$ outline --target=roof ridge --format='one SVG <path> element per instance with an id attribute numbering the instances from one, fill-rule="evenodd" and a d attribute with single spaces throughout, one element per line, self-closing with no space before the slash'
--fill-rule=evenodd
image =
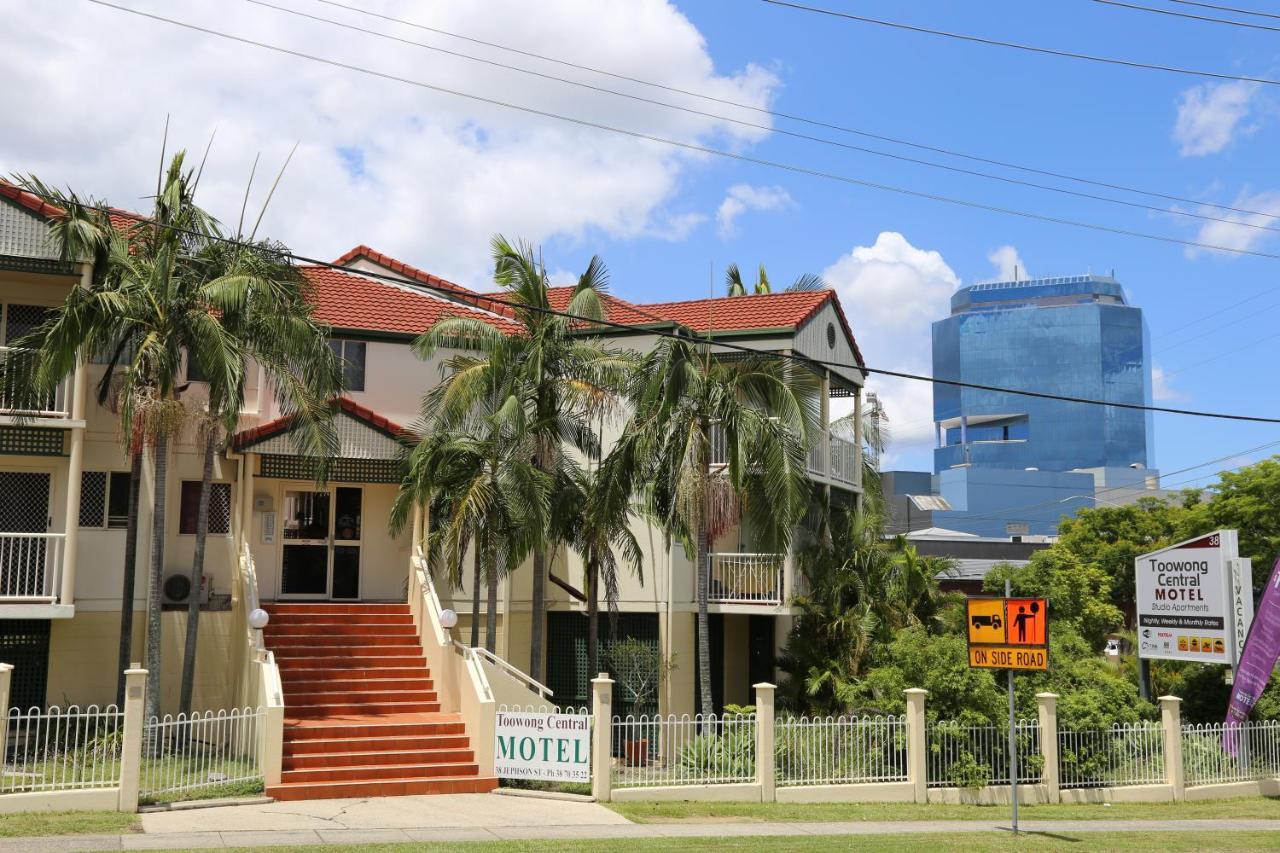
<path id="1" fill-rule="evenodd" d="M 375 264 L 401 274 L 412 280 L 456 294 L 461 301 L 471 304 L 478 309 L 513 318 L 514 313 L 509 307 L 493 303 L 485 299 L 480 292 L 448 280 L 375 249 L 365 244 L 359 244 L 333 261 L 335 265 L 344 267 L 350 262 L 363 257 Z"/>

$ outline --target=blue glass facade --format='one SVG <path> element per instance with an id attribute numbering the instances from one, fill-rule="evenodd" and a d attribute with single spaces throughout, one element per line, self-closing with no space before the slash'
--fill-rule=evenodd
<path id="1" fill-rule="evenodd" d="M 1119 282 L 1105 276 L 1075 277 L 973 285 L 953 295 L 951 316 L 933 323 L 933 372 L 936 377 L 986 385 L 1025 389 L 1086 398 L 1138 404 L 1150 403 L 1149 335 L 1140 309 L 1128 304 Z M 1083 468 L 1149 466 L 1154 456 L 1150 413 L 936 384 L 934 388 L 934 414 L 941 445 L 935 449 L 934 470 L 938 474 L 966 462 L 973 467 L 1060 472 Z"/>

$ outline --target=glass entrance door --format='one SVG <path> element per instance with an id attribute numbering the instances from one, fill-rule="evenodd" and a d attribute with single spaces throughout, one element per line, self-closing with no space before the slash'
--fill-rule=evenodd
<path id="1" fill-rule="evenodd" d="M 309 599 L 359 599 L 359 580 L 362 520 L 362 490 L 357 487 L 340 487 L 325 491 L 286 489 L 283 499 L 281 597 Z"/>

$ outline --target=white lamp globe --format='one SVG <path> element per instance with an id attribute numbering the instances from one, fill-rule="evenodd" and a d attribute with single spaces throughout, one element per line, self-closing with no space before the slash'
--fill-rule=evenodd
<path id="1" fill-rule="evenodd" d="M 451 629 L 456 626 L 458 619 L 456 612 L 451 609 L 443 609 L 440 613 L 439 620 L 442 627 L 446 629 Z"/>
<path id="2" fill-rule="evenodd" d="M 270 618 L 268 613 L 260 607 L 250 612 L 248 619 L 249 626 L 255 629 L 263 629 L 268 623 Z"/>

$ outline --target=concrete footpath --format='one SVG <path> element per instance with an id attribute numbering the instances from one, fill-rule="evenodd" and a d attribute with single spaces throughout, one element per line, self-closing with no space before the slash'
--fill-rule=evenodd
<path id="1" fill-rule="evenodd" d="M 595 839 L 855 835 L 994 831 L 1008 823 L 980 821 L 878 821 L 798 823 L 718 821 L 698 823 L 634 824 L 607 808 L 592 803 L 480 794 L 272 803 L 142 814 L 143 833 L 118 836 L 76 836 L 0 839 L 0 853 L 35 851 L 142 850 L 256 848 L 287 845 Z M 1262 830 L 1280 833 L 1280 820 L 1095 821 L 1039 820 L 1022 822 L 1024 831 L 1073 835 L 1103 831 L 1189 831 Z"/>

